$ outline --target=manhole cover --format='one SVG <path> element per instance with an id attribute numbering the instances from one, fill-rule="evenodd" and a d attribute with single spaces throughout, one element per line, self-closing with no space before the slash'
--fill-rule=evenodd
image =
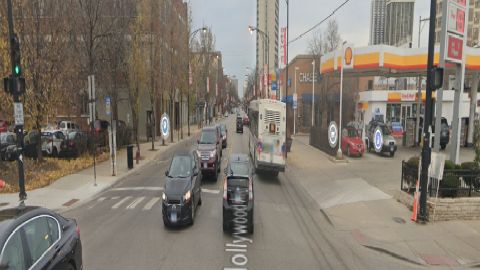
<path id="1" fill-rule="evenodd" d="M 401 224 L 405 224 L 407 222 L 402 218 L 398 217 L 394 217 L 393 220 L 394 221 L 397 223 Z"/>
<path id="2" fill-rule="evenodd" d="M 8 205 L 10 203 L 5 203 L 7 202 L 3 203 L 0 203 L 0 207 Z"/>

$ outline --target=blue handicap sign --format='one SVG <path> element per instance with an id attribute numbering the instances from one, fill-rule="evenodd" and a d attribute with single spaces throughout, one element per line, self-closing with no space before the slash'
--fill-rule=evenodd
<path id="1" fill-rule="evenodd" d="M 376 151 L 379 152 L 381 151 L 383 143 L 383 135 L 380 129 L 376 129 L 374 135 L 374 146 Z"/>
<path id="2" fill-rule="evenodd" d="M 160 122 L 162 136 L 165 137 L 167 137 L 169 135 L 169 131 L 170 125 L 168 115 L 164 114 L 163 114 Z"/>
<path id="3" fill-rule="evenodd" d="M 271 88 L 273 90 L 277 90 L 278 88 L 278 86 L 277 81 L 272 81 Z"/>

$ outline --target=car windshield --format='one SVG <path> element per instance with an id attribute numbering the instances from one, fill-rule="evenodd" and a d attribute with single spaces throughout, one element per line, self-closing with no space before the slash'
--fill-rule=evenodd
<path id="1" fill-rule="evenodd" d="M 68 139 L 75 139 L 77 133 L 75 132 L 70 132 L 72 133 L 68 133 Z"/>
<path id="2" fill-rule="evenodd" d="M 0 142 L 3 143 L 15 143 L 15 139 L 14 135 L 4 133 L 0 135 Z"/>
<path id="3" fill-rule="evenodd" d="M 175 156 L 173 159 L 171 164 L 169 170 L 168 176 L 174 178 L 184 178 L 190 176 L 191 170 L 191 166 L 192 162 L 190 157 L 188 156 Z"/>
<path id="4" fill-rule="evenodd" d="M 237 175 L 249 175 L 249 166 L 248 162 L 232 162 L 230 165 L 230 174 Z"/>
<path id="5" fill-rule="evenodd" d="M 357 131 L 356 129 L 352 128 L 348 128 L 347 131 L 348 137 L 356 137 L 358 136 Z"/>
<path id="6" fill-rule="evenodd" d="M 203 131 L 199 140 L 199 143 L 202 144 L 215 144 L 216 142 L 216 131 L 214 130 L 206 130 L 208 131 Z"/>

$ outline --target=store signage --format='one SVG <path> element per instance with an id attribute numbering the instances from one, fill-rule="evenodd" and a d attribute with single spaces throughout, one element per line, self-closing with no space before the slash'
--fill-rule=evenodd
<path id="1" fill-rule="evenodd" d="M 448 7 L 448 19 L 447 30 L 450 32 L 454 32 L 461 35 L 464 35 L 465 29 L 465 8 L 457 5 L 454 1 L 450 1 Z"/>
<path id="2" fill-rule="evenodd" d="M 299 82 L 302 83 L 312 83 L 313 77 L 313 73 L 299 73 Z M 320 74 L 318 73 L 316 74 L 315 75 L 315 81 L 318 82 L 320 77 Z"/>
<path id="3" fill-rule="evenodd" d="M 447 51 L 446 60 L 452 62 L 457 63 L 461 63 L 463 58 L 463 47 L 464 39 L 451 34 L 447 34 Z"/>
<path id="4" fill-rule="evenodd" d="M 354 62 L 354 54 L 353 47 L 351 46 L 347 46 L 346 48 L 345 46 L 344 53 L 343 61 L 344 67 L 345 69 L 349 69 L 353 68 Z"/>
<path id="5" fill-rule="evenodd" d="M 414 93 L 401 93 L 401 101 L 415 101 L 416 99 L 416 94 Z"/>

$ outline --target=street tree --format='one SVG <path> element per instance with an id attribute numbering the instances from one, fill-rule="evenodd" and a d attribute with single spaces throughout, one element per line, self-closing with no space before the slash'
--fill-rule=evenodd
<path id="1" fill-rule="evenodd" d="M 323 46 L 323 50 L 324 54 L 336 50 L 340 45 L 341 41 L 341 37 L 339 33 L 339 28 L 338 23 L 336 19 L 332 19 L 328 21 L 326 29 L 324 35 L 325 43 Z"/>
<path id="2" fill-rule="evenodd" d="M 319 62 L 320 58 L 324 51 L 325 42 L 324 41 L 323 35 L 321 31 L 316 31 L 311 38 L 308 43 L 308 48 L 309 54 L 313 55 L 316 61 Z"/>

